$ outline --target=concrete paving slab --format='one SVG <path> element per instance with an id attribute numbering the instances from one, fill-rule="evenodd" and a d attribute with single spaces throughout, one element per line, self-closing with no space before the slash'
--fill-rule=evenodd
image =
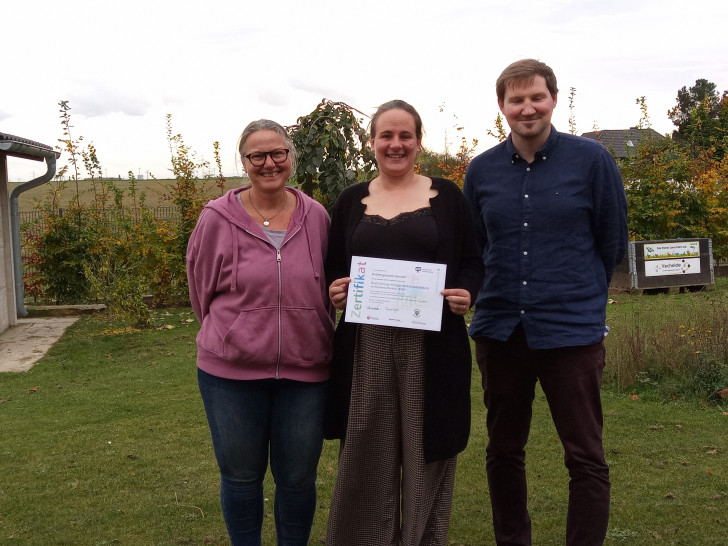
<path id="1" fill-rule="evenodd" d="M 29 370 L 63 334 L 67 328 L 78 320 L 80 316 L 68 316 L 66 317 L 57 317 L 29 318 L 19 319 L 17 324 L 0 333 L 0 372 L 20 372 Z"/>

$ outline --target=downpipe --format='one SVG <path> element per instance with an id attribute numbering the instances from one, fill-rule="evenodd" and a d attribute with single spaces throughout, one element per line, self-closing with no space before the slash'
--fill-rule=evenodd
<path id="1" fill-rule="evenodd" d="M 47 154 L 44 154 L 47 167 L 46 173 L 39 177 L 24 183 L 14 188 L 9 199 L 10 212 L 11 234 L 12 256 L 15 286 L 16 313 L 19 318 L 24 318 L 28 316 L 28 312 L 24 305 L 24 298 L 23 275 L 21 251 L 20 222 L 18 200 L 19 195 L 24 192 L 48 182 L 55 176 L 56 170 L 56 152 L 49 150 Z"/>

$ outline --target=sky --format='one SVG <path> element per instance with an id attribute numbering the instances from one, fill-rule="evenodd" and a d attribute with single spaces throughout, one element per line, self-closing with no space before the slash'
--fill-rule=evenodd
<path id="1" fill-rule="evenodd" d="M 725 0 L 550 0 L 498 0 L 371 0 L 351 3 L 344 0 L 207 1 L 159 0 L 104 2 L 97 0 L 35 1 L 5 0 L 0 7 L 2 50 L 0 57 L 0 131 L 55 146 L 62 136 L 58 102 L 69 100 L 73 136 L 95 145 L 105 176 L 172 177 L 165 116 L 171 115 L 173 133 L 179 133 L 200 161 L 214 161 L 213 142 L 218 141 L 225 176 L 242 174 L 235 143 L 248 122 L 265 117 L 287 126 L 314 110 L 322 99 L 344 102 L 370 116 L 381 103 L 397 98 L 410 102 L 421 114 L 426 134 L 423 145 L 435 151 L 456 150 L 461 137 L 478 140 L 478 154 L 498 142 L 488 135 L 499 112 L 494 83 L 504 67 L 521 58 L 537 58 L 554 68 L 560 91 L 552 122 L 558 130 L 569 131 L 569 115 L 575 116 L 577 134 L 597 129 L 625 129 L 638 124 L 642 115 L 636 99 L 644 95 L 652 128 L 665 135 L 675 129 L 666 112 L 676 104 L 677 91 L 703 77 L 716 84 L 719 93 L 728 88 L 728 42 L 725 38 L 728 4 Z M 43 163 L 9 158 L 9 181 L 26 181 L 46 172 Z M 572 111 L 569 107 L 570 88 L 575 89 Z M 58 168 L 69 160 L 63 153 Z"/>

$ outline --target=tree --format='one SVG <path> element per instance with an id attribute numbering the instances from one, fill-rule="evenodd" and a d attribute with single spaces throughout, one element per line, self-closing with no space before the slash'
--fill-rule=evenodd
<path id="1" fill-rule="evenodd" d="M 488 129 L 487 132 L 488 135 L 498 140 L 498 142 L 502 142 L 506 140 L 508 136 L 503 124 L 503 118 L 499 112 L 494 122 L 495 127 L 495 131 Z"/>
<path id="2" fill-rule="evenodd" d="M 462 189 L 467 168 L 474 155 L 475 149 L 478 143 L 478 139 L 472 139 L 469 143 L 466 137 L 462 136 L 458 150 L 454 157 L 446 154 L 445 159 L 438 164 L 442 172 L 444 177 L 453 181 Z"/>
<path id="3" fill-rule="evenodd" d="M 173 243 L 170 248 L 156 247 L 157 253 L 149 256 L 149 260 L 154 262 L 155 266 L 151 271 L 155 277 L 153 285 L 164 289 L 154 291 L 155 302 L 164 300 L 176 302 L 185 300 L 188 295 L 185 256 L 189 239 L 204 206 L 216 193 L 213 187 L 212 176 L 206 176 L 201 180 L 196 173 L 209 167 L 209 163 L 203 160 L 198 160 L 195 153 L 185 142 L 181 134 L 173 131 L 171 114 L 167 114 L 166 119 L 167 140 L 171 157 L 173 181 L 166 186 L 164 195 L 174 206 L 178 215 L 178 220 L 173 227 Z M 220 175 L 214 184 L 224 193 L 224 183 Z M 160 230 L 160 240 L 167 238 L 166 227 Z M 214 152 L 217 158 L 217 146 Z"/>
<path id="4" fill-rule="evenodd" d="M 640 140 L 633 155 L 624 160 L 620 160 L 620 169 L 624 180 L 628 203 L 628 221 L 631 238 L 635 240 L 645 240 L 687 238 L 711 238 L 713 243 L 713 256 L 721 261 L 728 257 L 728 188 L 725 183 L 728 178 L 728 157 L 717 158 L 711 148 L 696 154 L 687 147 L 670 139 L 657 139 L 648 137 Z"/>
<path id="5" fill-rule="evenodd" d="M 691 113 L 696 109 L 702 106 L 706 106 L 711 116 L 716 115 L 720 100 L 720 96 L 717 91 L 715 84 L 705 79 L 697 79 L 694 86 L 688 89 L 684 86 L 677 92 L 677 103 L 675 107 L 668 111 L 668 116 L 678 128 L 676 133 L 681 134 L 690 121 Z"/>
<path id="6" fill-rule="evenodd" d="M 436 168 L 430 168 L 428 172 L 420 167 L 424 166 L 418 161 L 416 167 L 416 171 L 423 174 L 428 175 L 442 176 L 453 181 L 462 189 L 467 168 L 474 155 L 478 142 L 477 138 L 469 140 L 464 136 L 460 135 L 460 141 L 458 150 L 453 156 L 450 152 L 451 143 L 446 132 L 445 141 L 445 150 L 443 154 L 430 153 L 433 159 L 438 158 Z M 453 115 L 454 123 L 452 126 L 456 133 L 460 133 L 465 129 L 460 123 L 457 115 Z M 445 103 L 442 103 L 439 108 L 442 114 L 445 110 Z"/>
<path id="7" fill-rule="evenodd" d="M 294 176 L 301 190 L 308 195 L 317 199 L 330 211 L 340 192 L 347 187 L 367 177 L 374 169 L 374 156 L 370 148 L 366 131 L 360 124 L 361 118 L 357 119 L 355 113 L 364 114 L 342 102 L 334 102 L 324 99 L 310 114 L 298 118 L 297 125 L 287 128 L 298 153 L 298 161 Z"/>
<path id="8" fill-rule="evenodd" d="M 634 154 L 627 160 L 620 161 L 620 168 L 624 182 L 628 203 L 628 221 L 631 239 L 640 240 L 670 239 L 676 237 L 677 225 L 676 217 L 681 209 L 679 204 L 682 184 L 674 180 L 684 178 L 676 171 L 676 146 L 669 140 L 660 141 L 646 138 L 639 141 Z"/>
<path id="9" fill-rule="evenodd" d="M 704 150 L 711 150 L 719 160 L 725 155 L 728 124 L 728 92 L 724 92 L 723 97 L 717 92 L 715 84 L 705 79 L 698 79 L 693 87 L 688 88 L 682 87 L 678 92 L 676 106 L 667 113 L 677 128 L 673 133 L 673 139 L 689 150 L 690 154 L 694 157 L 698 157 Z"/>
<path id="10" fill-rule="evenodd" d="M 570 134 L 575 135 L 577 134 L 576 121 L 574 111 L 574 101 L 576 93 L 576 88 L 570 86 L 569 103 L 569 110 L 570 114 L 568 122 L 569 124 L 569 130 Z"/>
<path id="11" fill-rule="evenodd" d="M 440 165 L 445 164 L 449 161 L 454 162 L 453 158 L 447 154 L 442 152 L 436 152 L 426 148 L 423 148 L 417 155 L 415 162 L 415 171 L 419 174 L 423 174 L 427 176 L 435 176 L 440 177 L 444 175 L 444 170 Z"/>

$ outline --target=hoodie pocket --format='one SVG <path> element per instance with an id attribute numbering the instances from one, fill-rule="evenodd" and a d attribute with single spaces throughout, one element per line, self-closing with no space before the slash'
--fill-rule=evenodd
<path id="1" fill-rule="evenodd" d="M 242 310 L 231 326 L 225 331 L 224 325 L 215 325 L 209 316 L 204 322 L 198 337 L 198 344 L 206 350 L 218 355 L 231 362 L 244 363 L 276 363 L 278 351 L 278 332 L 277 311 L 275 307 Z"/>
<path id="2" fill-rule="evenodd" d="M 223 344 L 223 355 L 226 360 L 249 362 L 255 362 L 274 363 L 278 357 L 278 329 L 277 311 L 275 307 L 243 310 L 225 336 Z"/>
<path id="3" fill-rule="evenodd" d="M 281 362 L 294 364 L 303 363 L 325 364 L 329 362 L 331 355 L 332 332 L 325 327 L 315 309 L 311 308 L 289 308 L 282 308 L 281 318 L 282 332 Z"/>

